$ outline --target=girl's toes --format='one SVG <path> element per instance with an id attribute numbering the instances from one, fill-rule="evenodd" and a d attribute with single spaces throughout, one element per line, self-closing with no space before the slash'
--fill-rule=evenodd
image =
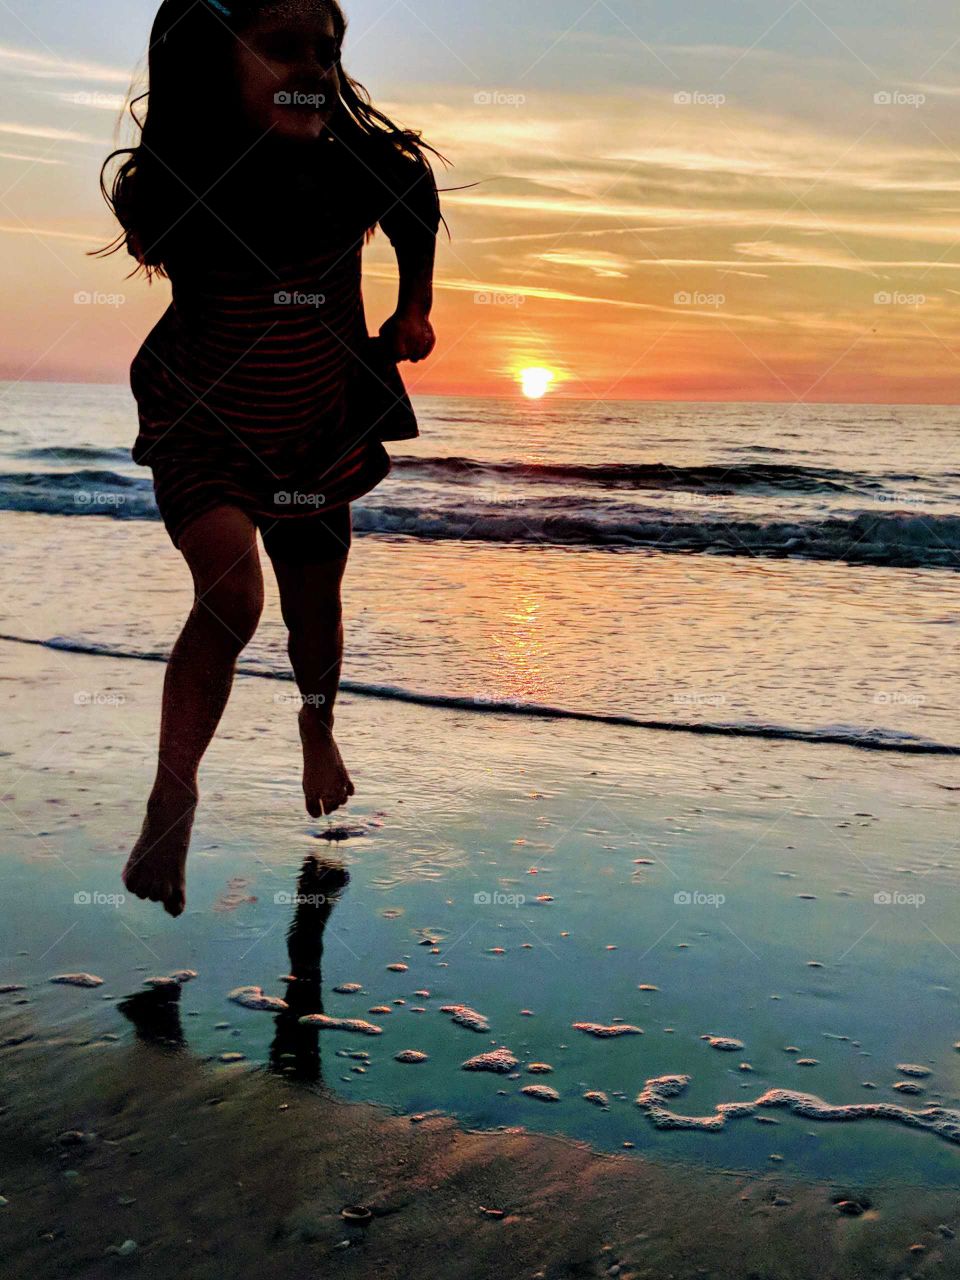
<path id="1" fill-rule="evenodd" d="M 173 917 L 177 917 L 182 914 L 185 906 L 185 898 L 182 889 L 177 888 L 169 892 L 164 899 L 164 905 L 166 912 Z"/>

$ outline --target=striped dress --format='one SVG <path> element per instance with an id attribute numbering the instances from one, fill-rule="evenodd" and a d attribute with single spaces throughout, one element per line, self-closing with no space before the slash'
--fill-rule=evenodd
<path id="1" fill-rule="evenodd" d="M 332 138 L 317 146 L 315 161 L 298 188 L 273 184 L 252 164 L 242 165 L 217 190 L 217 201 L 204 199 L 165 239 L 164 264 L 172 284 L 172 302 L 134 357 L 129 375 L 139 414 L 139 433 L 132 450 L 133 461 L 152 468 L 158 510 L 175 546 L 191 520 L 222 502 L 241 507 L 263 529 L 340 509 L 381 482 L 391 469 L 383 440 L 415 438 L 419 426 L 396 365 L 368 335 L 361 284 L 362 253 L 366 230 L 379 223 L 395 247 L 434 238 L 441 218 L 431 169 L 394 152 L 395 162 L 373 170 L 366 156 Z"/>

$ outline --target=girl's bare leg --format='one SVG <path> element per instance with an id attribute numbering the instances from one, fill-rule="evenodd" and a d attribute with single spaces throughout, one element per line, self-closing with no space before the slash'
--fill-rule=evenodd
<path id="1" fill-rule="evenodd" d="M 296 565 L 274 560 L 283 616 L 289 632 L 288 651 L 302 701 L 299 724 L 304 757 L 303 787 L 307 811 L 315 818 L 343 806 L 355 790 L 333 736 L 334 708 L 339 684 L 343 652 L 341 586 L 347 556 L 337 560 L 310 565 Z"/>
<path id="2" fill-rule="evenodd" d="M 223 505 L 196 518 L 182 535 L 180 548 L 194 577 L 195 602 L 171 654 L 164 683 L 157 772 L 141 834 L 123 871 L 124 884 L 136 896 L 163 903 L 169 915 L 181 915 L 185 904 L 185 865 L 198 795 L 198 768 L 223 714 L 231 690 L 237 658 L 256 631 L 263 605 L 263 583 L 254 523 L 238 508 Z"/>

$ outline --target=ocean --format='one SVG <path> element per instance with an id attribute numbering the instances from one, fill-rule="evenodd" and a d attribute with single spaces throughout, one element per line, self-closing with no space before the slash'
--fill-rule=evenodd
<path id="1" fill-rule="evenodd" d="M 523 401 L 423 398 L 417 403 L 422 438 L 395 446 L 389 479 L 353 507 L 356 547 L 349 573 L 354 599 L 344 680 L 356 691 L 522 714 L 533 710 L 702 732 L 843 742 L 899 752 L 956 752 L 960 747 L 955 699 L 960 582 L 960 436 L 954 407 Z M 165 654 L 183 618 L 170 605 L 172 584 L 187 572 L 157 525 L 150 473 L 129 460 L 136 410 L 127 387 L 17 383 L 3 388 L 0 424 L 0 533 L 12 576 L 0 624 L 4 634 L 149 657 Z M 67 574 L 51 599 L 29 569 L 52 543 L 69 562 L 107 569 L 113 607 L 94 607 L 76 574 Z M 266 673 L 287 671 L 283 632 L 274 610 L 241 663 Z"/>

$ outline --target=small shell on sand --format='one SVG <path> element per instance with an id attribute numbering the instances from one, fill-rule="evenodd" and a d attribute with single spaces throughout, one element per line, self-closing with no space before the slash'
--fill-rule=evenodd
<path id="1" fill-rule="evenodd" d="M 605 1025 L 588 1022 L 579 1022 L 572 1024 L 572 1028 L 599 1038 L 604 1038 L 632 1034 L 644 1034 L 641 1028 L 628 1024 Z"/>
<path id="2" fill-rule="evenodd" d="M 742 1062 L 738 1065 L 738 1069 L 742 1072 L 752 1072 L 753 1068 L 751 1064 L 747 1062 Z"/>
<path id="3" fill-rule="evenodd" d="M 535 1084 L 524 1086 L 520 1091 L 523 1095 L 546 1102 L 558 1102 L 560 1099 L 560 1095 L 555 1089 L 544 1085 Z"/>
<path id="4" fill-rule="evenodd" d="M 892 1086 L 893 1089 L 904 1094 L 917 1095 L 921 1094 L 925 1091 L 923 1086 L 911 1081 L 897 1081 Z"/>
<path id="5" fill-rule="evenodd" d="M 469 1059 L 462 1064 L 462 1070 L 492 1072 L 502 1074 L 506 1074 L 514 1070 L 518 1063 L 517 1059 L 505 1046 L 482 1054 Z"/>
<path id="6" fill-rule="evenodd" d="M 321 1014 L 302 1015 L 298 1020 L 301 1025 L 315 1026 L 320 1029 L 341 1030 L 368 1035 L 382 1035 L 382 1028 L 364 1020 L 344 1018 L 336 1018 Z"/>
<path id="7" fill-rule="evenodd" d="M 638 984 L 638 990 L 651 992 L 661 990 L 658 986 L 651 984 Z"/>
<path id="8" fill-rule="evenodd" d="M 199 976 L 197 972 L 191 969 L 181 969 L 175 971 L 168 976 L 181 984 L 183 984 L 196 978 Z"/>
<path id="9" fill-rule="evenodd" d="M 924 1078 L 929 1077 L 932 1073 L 930 1069 L 922 1065 L 905 1063 L 896 1065 L 896 1070 L 902 1074 L 912 1077 L 919 1078 Z"/>
<path id="10" fill-rule="evenodd" d="M 408 971 L 409 966 L 403 963 L 394 963 L 387 966 L 387 970 L 394 972 L 404 972 Z"/>
<path id="11" fill-rule="evenodd" d="M 707 1041 L 712 1048 L 722 1051 L 737 1051 L 741 1050 L 745 1047 L 743 1042 L 734 1038 L 706 1035 L 701 1037 Z"/>
<path id="12" fill-rule="evenodd" d="M 423 989 L 416 991 L 413 993 L 416 997 L 424 999 L 430 998 L 431 994 L 430 990 Z"/>
<path id="13" fill-rule="evenodd" d="M 233 1063 L 245 1060 L 246 1055 L 240 1052 L 224 1052 L 219 1055 L 219 1061 L 223 1063 Z"/>
<path id="14" fill-rule="evenodd" d="M 552 1072 L 553 1068 L 550 1064 L 539 1062 L 533 1062 L 526 1065 L 527 1072 L 534 1074 L 544 1074 Z"/>
<path id="15" fill-rule="evenodd" d="M 266 995 L 259 986 L 243 986 L 233 989 L 228 995 L 228 999 L 237 1004 L 252 1010 L 274 1012 L 285 1012 L 288 1008 L 287 1002 L 279 998 Z"/>
<path id="16" fill-rule="evenodd" d="M 144 984 L 152 987 L 156 989 L 173 988 L 179 988 L 180 984 L 176 979 L 170 976 L 154 976 L 144 980 Z"/>
<path id="17" fill-rule="evenodd" d="M 395 1060 L 401 1063 L 416 1064 L 428 1061 L 429 1055 L 422 1052 L 408 1049 L 400 1052 L 395 1055 Z"/>
<path id="18" fill-rule="evenodd" d="M 372 1007 L 367 1011 L 371 1014 L 376 1015 L 388 1015 L 392 1013 L 392 1009 L 388 1006 L 381 1005 Z"/>
<path id="19" fill-rule="evenodd" d="M 597 1106 L 609 1106 L 609 1100 L 608 1095 L 601 1091 L 591 1090 L 586 1092 L 582 1095 L 584 1099 Z"/>
<path id="20" fill-rule="evenodd" d="M 355 994 L 362 991 L 362 984 L 358 983 L 343 983 L 334 987 L 334 992 L 341 994 Z"/>
<path id="21" fill-rule="evenodd" d="M 797 1065 L 804 1066 L 810 1066 L 819 1065 L 819 1060 L 812 1058 L 799 1058 L 795 1060 Z"/>
<path id="22" fill-rule="evenodd" d="M 440 1011 L 451 1015 L 454 1022 L 478 1032 L 485 1032 L 489 1030 L 489 1021 L 485 1016 L 463 1004 L 442 1005 Z"/>
<path id="23" fill-rule="evenodd" d="M 26 989 L 23 984 L 11 983 L 0 985 L 0 994 L 8 994 L 18 992 Z"/>
<path id="24" fill-rule="evenodd" d="M 92 988 L 103 985 L 103 979 L 89 973 L 83 972 L 79 973 L 70 973 L 57 975 L 49 979 L 50 983 L 88 988 Z"/>

